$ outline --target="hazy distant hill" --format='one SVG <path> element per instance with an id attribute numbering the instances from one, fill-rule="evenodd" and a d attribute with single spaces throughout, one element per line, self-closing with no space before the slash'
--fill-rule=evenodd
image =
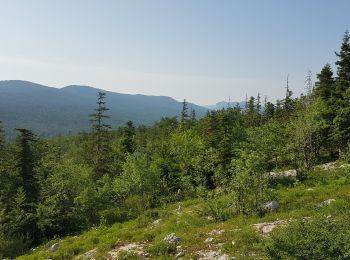
<path id="1" fill-rule="evenodd" d="M 76 133 L 76 132 L 89 129 L 89 116 L 95 107 L 97 94 L 99 89 L 86 86 L 69 86 L 59 89 L 41 85 L 25 81 L 12 80 L 10 81 L 0 81 L 0 119 L 7 130 L 18 128 L 27 128 L 31 129 L 36 133 L 43 136 L 51 136 L 61 134 Z M 133 95 L 110 92 L 106 91 L 106 104 L 109 109 L 108 114 L 111 117 L 109 122 L 114 128 L 124 124 L 129 120 L 133 121 L 137 124 L 143 124 L 150 125 L 164 116 L 177 116 L 181 113 L 182 104 L 169 97 L 159 96 Z M 193 104 L 189 104 L 195 109 L 198 116 L 202 116 L 206 113 L 207 109 Z"/>
<path id="2" fill-rule="evenodd" d="M 243 109 L 245 105 L 245 101 L 239 102 L 229 102 L 231 103 L 224 101 L 220 101 L 222 102 L 219 102 L 214 105 L 210 105 L 204 106 L 207 108 L 213 110 L 219 110 L 225 108 L 232 107 L 236 107 L 237 105 L 241 108 Z"/>

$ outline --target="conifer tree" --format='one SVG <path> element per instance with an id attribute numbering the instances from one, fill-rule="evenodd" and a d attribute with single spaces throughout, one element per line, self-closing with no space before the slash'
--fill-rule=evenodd
<path id="1" fill-rule="evenodd" d="M 92 132 L 92 146 L 93 161 L 94 177 L 99 178 L 106 174 L 110 173 L 111 149 L 112 151 L 110 139 L 111 137 L 110 131 L 111 127 L 109 124 L 105 123 L 105 119 L 109 119 L 109 116 L 104 114 L 109 110 L 105 105 L 105 100 L 106 93 L 98 91 L 97 106 L 94 113 L 90 115 L 90 119 Z"/>
<path id="2" fill-rule="evenodd" d="M 180 122 L 180 128 L 183 130 L 187 128 L 188 121 L 189 117 L 188 112 L 188 105 L 186 99 L 184 99 L 182 103 L 181 119 Z"/>
<path id="3" fill-rule="evenodd" d="M 17 140 L 18 151 L 17 158 L 17 163 L 22 181 L 22 185 L 26 196 L 27 203 L 36 202 L 38 198 L 38 185 L 36 177 L 34 171 L 35 164 L 36 162 L 32 144 L 36 141 L 36 137 L 30 130 L 24 129 L 16 129 L 19 133 Z"/>
<path id="4" fill-rule="evenodd" d="M 189 122 L 190 120 L 190 125 L 191 127 L 194 126 L 197 120 L 196 118 L 196 114 L 195 109 L 191 108 L 190 113 L 190 117 Z"/>
<path id="5" fill-rule="evenodd" d="M 346 90 L 350 88 L 350 36 L 349 31 L 346 31 L 343 40 L 341 47 L 341 49 L 339 53 L 335 52 L 336 56 L 338 57 L 338 61 L 336 61 L 337 69 L 336 88 L 338 95 L 343 96 L 344 96 Z"/>
<path id="6" fill-rule="evenodd" d="M 320 73 L 318 74 L 317 75 L 318 82 L 316 82 L 315 95 L 318 96 L 328 103 L 329 103 L 332 96 L 333 96 L 335 87 L 334 84 L 333 72 L 331 66 L 327 63 L 322 69 Z"/>
<path id="7" fill-rule="evenodd" d="M 336 54 L 338 61 L 336 62 L 337 68 L 337 76 L 335 82 L 336 87 L 335 90 L 335 105 L 336 115 L 333 121 L 334 125 L 332 135 L 334 141 L 338 147 L 340 151 L 344 150 L 347 146 L 347 144 L 350 140 L 350 36 L 348 31 L 346 31 L 342 43 L 340 52 Z"/>
<path id="8" fill-rule="evenodd" d="M 135 150 L 134 137 L 136 133 L 135 132 L 135 128 L 132 121 L 128 121 L 126 124 L 126 125 L 123 130 L 124 139 L 123 142 L 124 151 L 127 153 L 133 153 Z"/>

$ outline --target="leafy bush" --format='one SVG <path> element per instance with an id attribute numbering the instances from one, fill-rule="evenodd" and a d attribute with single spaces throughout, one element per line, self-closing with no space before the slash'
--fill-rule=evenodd
<path id="1" fill-rule="evenodd" d="M 350 223 L 350 218 L 347 216 L 343 216 L 335 218 L 329 218 L 322 216 L 324 217 L 318 217 L 309 221 L 299 221 L 291 224 L 287 228 L 282 228 L 273 233 L 269 242 L 266 246 L 266 252 L 269 257 L 273 259 L 350 259 L 350 231 L 349 227 Z"/>
<path id="2" fill-rule="evenodd" d="M 159 242 L 158 242 L 148 248 L 149 253 L 153 256 L 167 256 L 174 255 L 176 252 L 176 244 L 174 243 L 167 243 L 163 241 Z"/>
<path id="3" fill-rule="evenodd" d="M 207 202 L 204 209 L 203 214 L 204 215 L 212 217 L 215 221 L 225 221 L 233 217 L 235 213 L 233 207 L 232 197 L 219 197 L 211 200 Z"/>

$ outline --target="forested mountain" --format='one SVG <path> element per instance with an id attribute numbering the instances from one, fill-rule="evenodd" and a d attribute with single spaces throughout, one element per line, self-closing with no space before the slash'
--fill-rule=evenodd
<path id="1" fill-rule="evenodd" d="M 93 110 L 98 89 L 85 86 L 69 86 L 59 89 L 45 86 L 25 81 L 11 80 L 9 81 L 0 81 L 0 119 L 9 135 L 14 128 L 28 128 L 32 130 L 37 134 L 41 136 L 54 136 L 60 134 L 76 133 L 80 131 L 89 129 L 89 120 L 88 116 Z M 179 115 L 181 108 L 181 103 L 169 97 L 160 96 L 133 95 L 116 93 L 107 91 L 107 103 L 110 110 L 108 112 L 110 118 L 107 122 L 114 128 L 122 125 L 131 120 L 137 125 L 141 124 L 150 125 L 162 117 L 171 117 Z M 190 103 L 189 107 L 195 109 L 197 116 L 200 117 L 206 113 L 207 109 Z"/>

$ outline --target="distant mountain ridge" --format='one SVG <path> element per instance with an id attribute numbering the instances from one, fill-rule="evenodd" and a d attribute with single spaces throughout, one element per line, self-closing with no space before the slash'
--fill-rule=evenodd
<path id="1" fill-rule="evenodd" d="M 100 89 L 87 86 L 72 85 L 61 88 L 54 88 L 26 81 L 14 80 L 0 81 L 0 119 L 7 131 L 11 131 L 15 128 L 28 128 L 32 130 L 37 134 L 43 136 L 49 136 L 62 135 L 87 130 L 90 128 L 89 116 L 93 111 L 96 106 L 97 93 Z M 151 125 L 162 117 L 169 116 L 179 116 L 182 108 L 182 104 L 172 98 L 164 96 L 153 96 L 124 94 L 102 90 L 107 93 L 106 98 L 106 106 L 110 109 L 107 114 L 111 117 L 108 123 L 115 128 L 122 125 L 131 120 L 136 124 L 140 124 Z M 198 117 L 204 116 L 208 109 L 194 104 L 188 104 L 195 110 Z"/>
<path id="2" fill-rule="evenodd" d="M 214 105 L 206 105 L 205 107 L 211 110 L 218 110 L 230 107 L 235 107 L 237 106 L 241 108 L 242 109 L 244 109 L 245 105 L 245 101 L 239 102 L 230 102 L 222 101 L 220 102 L 219 102 Z"/>

